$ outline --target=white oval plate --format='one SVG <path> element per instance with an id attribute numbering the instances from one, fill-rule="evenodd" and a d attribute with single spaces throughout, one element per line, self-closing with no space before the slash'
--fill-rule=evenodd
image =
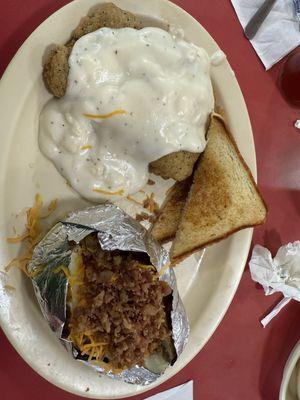
<path id="1" fill-rule="evenodd" d="M 191 332 L 189 342 L 179 360 L 159 380 L 149 387 L 140 387 L 113 381 L 106 377 L 100 377 L 90 368 L 72 359 L 51 332 L 42 316 L 37 304 L 29 281 L 18 271 L 12 271 L 6 276 L 3 267 L 18 253 L 19 247 L 6 244 L 5 238 L 12 235 L 12 226 L 19 221 L 12 215 L 33 204 L 34 194 L 40 191 L 45 201 L 58 197 L 61 208 L 65 210 L 75 209 L 85 204 L 65 183 L 51 163 L 40 154 L 37 143 L 38 121 L 40 110 L 50 96 L 45 89 L 41 78 L 43 54 L 50 43 L 62 43 L 67 40 L 71 31 L 92 6 L 102 2 L 98 0 L 78 0 L 72 2 L 51 16 L 33 32 L 17 53 L 4 74 L 0 84 L 1 139 L 0 176 L 0 319 L 2 328 L 17 351 L 32 368 L 49 381 L 63 389 L 82 396 L 114 399 L 139 394 L 165 381 L 179 371 L 198 353 L 214 332 L 225 313 L 235 293 L 245 265 L 252 235 L 252 229 L 243 230 L 224 241 L 207 249 L 203 256 L 200 269 L 200 255 L 193 256 L 177 268 L 178 285 L 190 320 Z M 230 65 L 226 62 L 212 70 L 212 74 L 217 100 L 225 109 L 229 125 L 241 152 L 256 177 L 255 151 L 249 118 L 242 94 Z M 183 30 L 186 39 L 204 47 L 211 55 L 218 49 L 217 44 L 198 22 L 177 6 L 164 0 L 114 0 L 115 4 L 122 8 L 158 21 L 158 25 L 168 23 Z M 6 282 L 15 287 L 15 292 L 5 289 Z"/>

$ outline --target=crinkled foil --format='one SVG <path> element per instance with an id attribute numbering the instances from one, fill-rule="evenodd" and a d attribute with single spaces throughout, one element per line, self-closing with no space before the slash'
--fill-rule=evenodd
<path id="1" fill-rule="evenodd" d="M 33 256 L 28 268 L 33 275 L 32 280 L 35 292 L 43 314 L 52 329 L 73 357 L 80 360 L 80 356 L 70 340 L 63 337 L 63 331 L 66 320 L 67 296 L 68 280 L 64 275 L 55 273 L 56 269 L 61 266 L 69 266 L 73 247 L 70 242 L 78 243 L 92 232 L 97 232 L 99 242 L 103 250 L 117 250 L 143 252 L 148 254 L 153 265 L 160 271 L 169 261 L 168 252 L 156 242 L 145 228 L 118 207 L 111 204 L 105 204 L 72 213 L 66 220 L 55 225 L 52 229 L 34 249 Z M 177 289 L 175 274 L 172 268 L 167 268 L 160 278 L 168 283 L 173 291 L 171 318 L 172 326 L 172 335 L 177 359 L 183 350 L 188 339 L 189 333 L 189 327 L 187 317 Z M 112 378 L 121 380 L 128 383 L 146 385 L 155 381 L 164 371 L 171 362 L 160 363 L 159 372 L 152 368 L 153 363 L 146 362 L 147 368 L 135 366 L 118 374 L 106 372 L 101 368 L 81 359 L 98 371 Z"/>

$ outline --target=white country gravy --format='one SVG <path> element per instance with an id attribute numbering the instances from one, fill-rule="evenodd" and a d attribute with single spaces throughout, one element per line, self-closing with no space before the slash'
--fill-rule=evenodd
<path id="1" fill-rule="evenodd" d="M 208 117 L 214 106 L 214 99 L 210 76 L 210 60 L 205 50 L 183 40 L 174 37 L 164 30 L 157 28 L 146 28 L 139 30 L 129 28 L 119 29 L 102 28 L 79 39 L 75 44 L 69 59 L 70 66 L 67 91 L 62 99 L 52 99 L 47 103 L 40 116 L 39 141 L 40 148 L 44 155 L 52 160 L 57 169 L 80 195 L 95 202 L 101 199 L 114 200 L 121 196 L 135 193 L 147 183 L 149 163 L 167 154 L 180 150 L 187 150 L 193 152 L 202 152 L 206 146 L 205 127 Z"/>

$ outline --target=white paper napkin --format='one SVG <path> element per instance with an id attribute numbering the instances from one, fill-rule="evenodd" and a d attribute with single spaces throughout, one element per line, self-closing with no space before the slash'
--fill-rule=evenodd
<path id="1" fill-rule="evenodd" d="M 144 400 L 193 400 L 193 381 L 192 381 L 187 382 L 187 383 L 171 389 L 156 395 L 147 398 Z"/>
<path id="2" fill-rule="evenodd" d="M 294 13 L 293 0 L 277 0 L 270 13 L 265 20 L 256 35 L 251 41 L 254 48 L 267 70 L 273 66 L 277 62 L 294 49 L 300 44 L 300 39 L 299 24 Z M 257 10 L 262 4 L 264 0 L 231 0 L 241 24 L 244 29 L 246 25 Z"/>
<path id="3" fill-rule="evenodd" d="M 266 295 L 272 295 L 273 293 L 280 292 L 283 294 L 283 298 L 266 317 L 261 320 L 262 325 L 265 327 L 289 302 L 292 299 L 300 302 L 300 241 L 296 241 L 280 247 L 276 255 L 273 259 L 269 250 L 259 245 L 255 245 L 252 254 L 249 265 L 251 276 L 254 281 L 260 283 L 263 287 Z"/>

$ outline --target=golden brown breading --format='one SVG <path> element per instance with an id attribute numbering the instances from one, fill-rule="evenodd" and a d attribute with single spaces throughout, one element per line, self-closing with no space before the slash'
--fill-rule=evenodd
<path id="1" fill-rule="evenodd" d="M 167 155 L 149 164 L 149 168 L 150 172 L 160 176 L 165 179 L 171 178 L 177 181 L 183 181 L 188 177 L 192 175 L 193 171 L 194 165 L 199 156 L 199 153 L 193 153 L 186 151 L 179 151 Z"/>
<path id="2" fill-rule="evenodd" d="M 107 3 L 98 7 L 89 15 L 83 18 L 72 34 L 70 40 L 64 45 L 59 45 L 50 53 L 44 66 L 43 75 L 44 81 L 47 88 L 54 96 L 59 98 L 64 96 L 66 89 L 69 70 L 68 59 L 75 42 L 84 35 L 92 32 L 103 27 L 116 28 L 120 28 L 129 27 L 137 29 L 141 29 L 143 27 L 140 19 L 131 13 L 123 10 L 111 3 Z"/>
<path id="3" fill-rule="evenodd" d="M 70 48 L 64 45 L 58 45 L 55 49 L 51 51 L 49 55 L 46 63 L 44 67 L 43 74 L 44 82 L 47 88 L 54 96 L 59 98 L 64 96 L 67 85 L 67 81 L 69 70 L 68 60 L 70 53 Z"/>

